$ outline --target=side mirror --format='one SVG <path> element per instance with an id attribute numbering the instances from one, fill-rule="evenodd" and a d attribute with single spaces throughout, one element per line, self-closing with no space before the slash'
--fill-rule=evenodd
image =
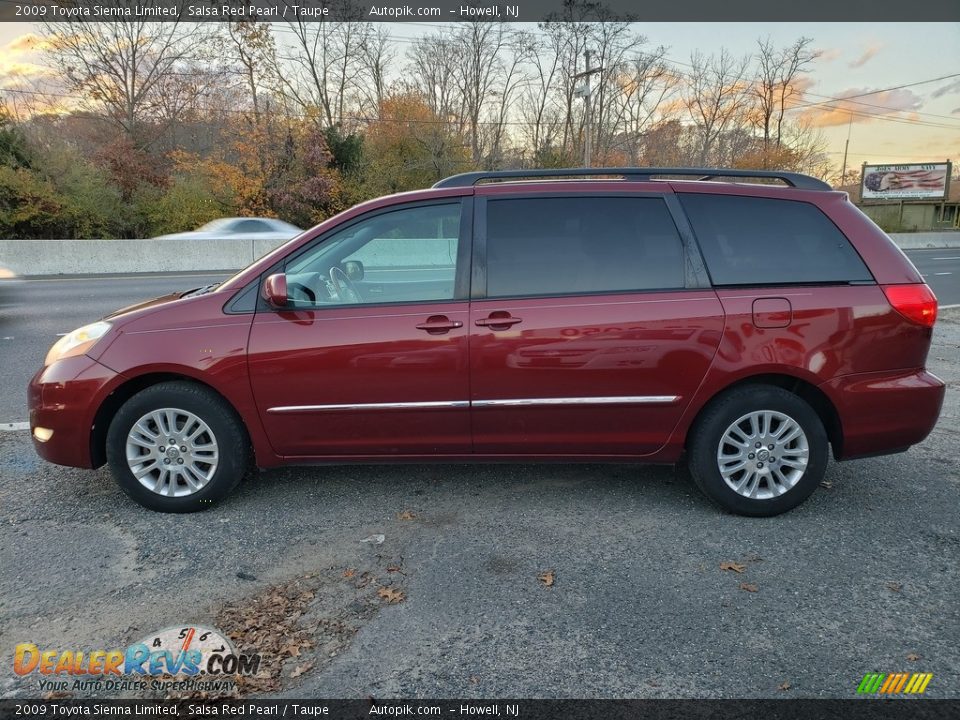
<path id="1" fill-rule="evenodd" d="M 364 266 L 362 262 L 357 260 L 350 260 L 343 263 L 343 269 L 348 279 L 355 282 L 363 280 L 365 272 Z"/>
<path id="2" fill-rule="evenodd" d="M 277 273 L 267 277 L 264 282 L 262 290 L 262 296 L 272 307 L 286 307 L 288 300 L 287 281 L 284 273 Z"/>

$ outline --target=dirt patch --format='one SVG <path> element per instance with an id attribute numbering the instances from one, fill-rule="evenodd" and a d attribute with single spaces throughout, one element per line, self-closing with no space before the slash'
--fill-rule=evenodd
<path id="1" fill-rule="evenodd" d="M 234 695 L 239 697 L 277 691 L 297 685 L 303 676 L 320 672 L 348 647 L 355 634 L 386 605 L 404 601 L 402 558 L 378 554 L 368 568 L 334 566 L 301 575 L 285 583 L 271 585 L 254 596 L 224 604 L 217 613 L 215 624 L 233 640 L 239 653 L 260 655 L 261 660 L 257 674 L 250 676 L 238 676 Z"/>

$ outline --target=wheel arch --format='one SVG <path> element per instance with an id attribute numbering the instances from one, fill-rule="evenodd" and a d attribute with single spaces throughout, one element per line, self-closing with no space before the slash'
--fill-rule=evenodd
<path id="1" fill-rule="evenodd" d="M 204 388 L 214 393 L 223 400 L 233 413 L 246 434 L 247 442 L 254 446 L 250 429 L 233 402 L 215 387 L 192 376 L 173 372 L 150 372 L 128 379 L 110 392 L 97 409 L 90 433 L 90 455 L 93 467 L 98 468 L 106 464 L 106 442 L 109 426 L 119 409 L 132 397 L 143 390 L 164 382 L 187 382 Z"/>
<path id="2" fill-rule="evenodd" d="M 690 438 L 703 414 L 718 400 L 731 391 L 746 385 L 767 385 L 781 388 L 798 396 L 810 405 L 820 418 L 830 442 L 834 458 L 842 457 L 843 441 L 842 423 L 836 407 L 830 398 L 815 385 L 799 377 L 783 373 L 769 372 L 740 378 L 718 390 L 699 407 L 684 437 L 684 449 L 686 450 Z"/>

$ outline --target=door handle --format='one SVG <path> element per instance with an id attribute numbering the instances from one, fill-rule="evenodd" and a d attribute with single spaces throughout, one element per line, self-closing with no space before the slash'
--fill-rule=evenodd
<path id="1" fill-rule="evenodd" d="M 507 329 L 513 325 L 522 322 L 522 318 L 512 316 L 504 312 L 501 314 L 493 313 L 488 317 L 475 320 L 476 325 L 482 327 L 489 327 L 494 330 Z"/>
<path id="2" fill-rule="evenodd" d="M 417 329 L 426 331 L 429 334 L 443 334 L 448 332 L 453 329 L 459 328 L 463 326 L 463 322 L 459 321 L 452 321 L 444 315 L 437 315 L 428 317 L 426 322 L 416 325 Z"/>

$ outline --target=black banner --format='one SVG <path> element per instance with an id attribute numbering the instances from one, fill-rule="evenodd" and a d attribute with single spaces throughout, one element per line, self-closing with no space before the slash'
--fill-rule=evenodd
<path id="1" fill-rule="evenodd" d="M 960 3 L 956 0 L 846 0 L 805 0 L 801 2 L 771 2 L 767 0 L 686 0 L 682 2 L 666 2 L 660 0 L 579 0 L 575 2 L 560 0 L 434 0 L 430 2 L 394 0 L 129 0 L 0 0 L 0 20 L 30 22 L 72 19 L 86 21 L 227 21 L 255 17 L 266 22 L 359 20 L 374 22 L 506 21 L 511 22 L 588 20 L 593 21 L 772 21 L 838 21 L 877 22 L 960 21 Z"/>
<path id="2" fill-rule="evenodd" d="M 536 700 L 529 699 L 462 700 L 370 700 L 189 700 L 167 701 L 101 700 L 0 700 L 0 718 L 134 717 L 173 718 L 233 717 L 266 719 L 285 718 L 296 720 L 353 720 L 377 718 L 479 718 L 539 720 L 798 720 L 840 719 L 847 720 L 945 720 L 960 717 L 960 700 L 907 699 L 889 700 L 852 699 L 848 700 Z"/>

